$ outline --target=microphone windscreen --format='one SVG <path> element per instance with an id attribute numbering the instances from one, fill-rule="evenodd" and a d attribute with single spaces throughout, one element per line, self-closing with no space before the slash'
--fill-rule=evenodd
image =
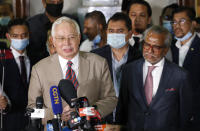
<path id="1" fill-rule="evenodd" d="M 63 109 L 62 108 L 62 100 L 61 99 L 59 90 L 57 86 L 52 86 L 50 89 L 50 96 L 51 100 L 52 108 L 54 115 L 61 114 L 62 114 Z"/>
<path id="2" fill-rule="evenodd" d="M 58 87 L 60 91 L 62 99 L 63 98 L 71 107 L 71 99 L 77 98 L 77 91 L 76 91 L 74 86 L 72 82 L 69 80 L 64 79 L 60 80 Z"/>

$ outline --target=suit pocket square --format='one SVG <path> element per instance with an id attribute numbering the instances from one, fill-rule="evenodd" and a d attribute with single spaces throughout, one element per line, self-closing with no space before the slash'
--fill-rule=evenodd
<path id="1" fill-rule="evenodd" d="M 176 88 L 169 88 L 164 91 L 168 92 L 176 91 Z"/>

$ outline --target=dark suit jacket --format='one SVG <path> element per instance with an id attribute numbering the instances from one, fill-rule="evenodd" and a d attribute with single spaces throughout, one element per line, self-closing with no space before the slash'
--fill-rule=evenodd
<path id="1" fill-rule="evenodd" d="M 108 45 L 105 46 L 101 48 L 96 49 L 91 51 L 93 53 L 95 53 L 103 57 L 107 60 L 109 67 L 109 69 L 111 74 L 112 80 L 113 78 L 112 62 L 112 54 L 111 47 Z M 129 46 L 128 56 L 128 60 L 127 60 L 126 64 L 142 57 L 141 52 L 135 48 L 134 48 L 131 46 Z"/>
<path id="2" fill-rule="evenodd" d="M 200 76 L 199 78 L 200 70 L 200 38 L 196 35 L 190 47 L 186 56 L 183 64 L 183 68 L 187 70 L 190 74 L 192 79 L 192 83 L 194 88 L 194 104 L 195 114 L 196 114 L 194 118 L 194 122 L 197 123 L 195 126 L 198 126 L 200 130 L 200 124 L 199 126 L 200 120 L 200 101 L 199 103 L 200 97 Z M 176 41 L 175 40 L 172 44 L 172 50 L 173 62 L 177 64 L 178 64 L 179 60 L 179 50 L 175 45 Z"/>
<path id="3" fill-rule="evenodd" d="M 2 79 L 2 70 L 3 70 L 2 66 L 2 62 L 3 62 L 5 69 L 4 88 L 5 93 L 6 93 L 10 100 L 12 105 L 11 108 L 7 114 L 5 116 L 4 114 L 3 125 L 3 130 L 6 131 L 21 131 L 25 126 L 27 122 L 27 120 L 24 116 L 24 115 L 28 101 L 28 86 L 26 89 L 23 85 L 22 81 L 20 77 L 20 72 L 17 64 L 10 50 L 7 50 L 6 53 L 6 60 L 0 61 L 0 82 Z"/>
<path id="4" fill-rule="evenodd" d="M 176 65 L 165 60 L 165 62 L 158 89 L 157 92 L 150 105 L 148 107 L 144 91 L 143 80 L 143 69 L 144 59 L 140 59 L 127 65 L 124 69 L 122 76 L 122 81 L 117 110 L 116 118 L 118 123 L 123 124 L 127 124 L 128 130 L 133 131 L 141 131 L 145 130 L 152 131 L 178 131 L 185 128 L 191 117 L 192 100 L 191 89 L 187 73 Z"/>
<path id="5" fill-rule="evenodd" d="M 112 80 L 113 80 L 113 76 L 112 63 L 112 54 L 111 47 L 108 45 L 105 46 L 101 48 L 96 49 L 91 51 L 93 53 L 95 53 L 103 57 L 107 60 L 109 67 L 110 72 Z M 128 57 L 126 64 L 140 58 L 141 57 L 141 53 L 138 49 L 134 48 L 131 46 L 129 46 Z M 106 117 L 105 120 L 108 123 L 113 123 L 113 113 L 112 113 Z"/>

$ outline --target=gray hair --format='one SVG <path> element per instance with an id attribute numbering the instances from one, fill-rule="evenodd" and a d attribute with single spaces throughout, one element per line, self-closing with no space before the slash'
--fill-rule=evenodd
<path id="1" fill-rule="evenodd" d="M 172 37 L 169 31 L 165 28 L 161 26 L 158 25 L 154 25 L 150 27 L 144 32 L 144 41 L 146 38 L 148 33 L 151 32 L 158 34 L 164 34 L 165 35 L 165 39 L 164 44 L 166 47 L 170 47 L 172 41 Z"/>
<path id="2" fill-rule="evenodd" d="M 53 23 L 52 28 L 51 35 L 54 36 L 55 34 L 55 29 L 56 25 L 58 25 L 65 22 L 70 24 L 74 26 L 75 26 L 77 33 L 80 34 L 80 30 L 79 26 L 76 21 L 68 17 L 64 16 L 59 18 Z"/>

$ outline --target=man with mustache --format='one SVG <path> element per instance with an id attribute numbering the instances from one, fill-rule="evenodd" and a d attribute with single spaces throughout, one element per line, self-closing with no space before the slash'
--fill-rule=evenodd
<path id="1" fill-rule="evenodd" d="M 36 16 L 31 17 L 27 20 L 29 24 L 30 32 L 30 43 L 28 47 L 27 48 L 27 54 L 28 54 L 31 61 L 32 66 L 40 60 L 48 56 L 49 56 L 49 54 L 46 47 L 47 37 L 47 33 L 49 29 L 50 31 L 53 22 L 57 19 L 61 17 L 61 16 L 65 16 L 75 19 L 74 17 L 68 14 L 63 14 L 62 11 L 64 4 L 64 0 L 41 0 L 42 3 L 44 8 L 45 8 L 45 12 L 40 14 L 34 15 Z"/>
<path id="2" fill-rule="evenodd" d="M 179 131 L 179 130 L 183 131 L 188 129 L 190 123 L 188 123 L 192 116 L 192 103 L 192 98 L 191 87 L 188 75 L 184 70 L 180 68 L 176 65 L 170 62 L 166 59 L 164 57 L 170 47 L 171 41 L 172 40 L 170 32 L 162 26 L 153 26 L 148 29 L 144 32 L 143 53 L 143 58 L 135 61 L 125 66 L 122 75 L 120 92 L 116 117 L 118 123 L 123 125 L 127 125 L 128 130 L 135 131 Z"/>
<path id="3" fill-rule="evenodd" d="M 130 44 L 136 48 L 141 50 L 142 45 L 141 47 L 140 43 L 142 40 L 142 33 L 147 29 L 149 24 L 150 24 L 151 20 L 152 11 L 151 7 L 148 2 L 144 1 L 136 0 L 132 1 L 131 1 L 129 6 L 127 10 L 127 14 L 128 14 L 132 22 L 132 37 L 129 41 Z"/>
<path id="4" fill-rule="evenodd" d="M 175 9 L 172 15 L 173 21 L 172 20 L 172 25 L 174 32 L 176 41 L 172 44 L 172 48 L 173 62 L 174 62 L 185 69 L 189 72 L 191 76 L 195 94 L 194 95 L 194 107 L 193 107 L 196 113 L 195 112 L 194 119 L 194 123 L 196 123 L 194 127 L 200 129 L 199 122 L 200 124 L 200 112 L 199 114 L 200 106 L 199 100 L 200 94 L 200 76 L 199 78 L 200 70 L 200 39 L 196 33 L 194 33 L 193 28 L 195 17 L 195 11 L 190 8 L 186 7 L 182 7 Z"/>

